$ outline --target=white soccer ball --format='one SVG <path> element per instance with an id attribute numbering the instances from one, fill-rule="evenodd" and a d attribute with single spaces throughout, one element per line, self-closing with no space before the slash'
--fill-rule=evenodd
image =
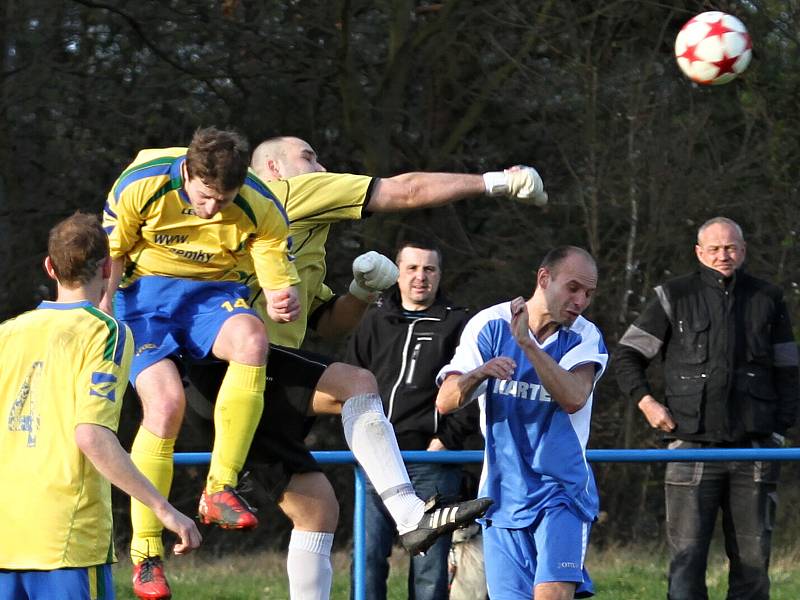
<path id="1" fill-rule="evenodd" d="M 679 67 L 687 77 L 700 84 L 709 85 L 718 85 L 727 83 L 735 78 L 746 69 L 751 59 L 752 51 L 751 39 L 744 24 L 737 17 L 718 11 L 711 11 L 699 14 L 688 21 L 681 29 L 675 40 L 675 54 Z"/>

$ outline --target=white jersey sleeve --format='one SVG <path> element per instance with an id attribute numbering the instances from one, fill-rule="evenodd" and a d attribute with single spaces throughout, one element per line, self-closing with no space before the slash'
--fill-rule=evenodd
<path id="1" fill-rule="evenodd" d="M 491 335 L 492 329 L 496 327 L 498 321 L 508 322 L 510 318 L 510 301 L 481 311 L 468 321 L 463 331 L 454 355 L 450 362 L 442 367 L 436 377 L 436 382 L 439 387 L 449 374 L 460 374 L 467 373 L 481 366 L 493 357 L 498 356 Z M 468 400 L 471 401 L 485 394 L 487 384 L 485 380 L 476 389 Z"/>
<path id="2" fill-rule="evenodd" d="M 596 364 L 594 382 L 595 385 L 606 369 L 608 360 L 608 353 L 599 329 L 583 317 L 578 317 L 569 330 L 578 334 L 582 341 L 570 350 L 558 361 L 559 365 L 566 370 L 571 370 L 578 366 L 589 363 Z"/>

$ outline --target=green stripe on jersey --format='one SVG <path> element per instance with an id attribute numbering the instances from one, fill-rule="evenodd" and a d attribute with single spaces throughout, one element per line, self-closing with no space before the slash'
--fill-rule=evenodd
<path id="1" fill-rule="evenodd" d="M 256 214 L 250 206 L 245 199 L 238 195 L 237 195 L 233 202 L 237 206 L 242 209 L 242 211 L 253 223 L 258 228 L 258 219 L 256 219 Z"/>
<path id="2" fill-rule="evenodd" d="M 113 361 L 118 335 L 118 326 L 116 321 L 105 313 L 97 308 L 93 307 L 85 307 L 85 310 L 105 323 L 109 331 L 109 334 L 106 340 L 104 352 L 103 356 L 104 360 Z"/>
<path id="3" fill-rule="evenodd" d="M 155 192 L 144 204 L 140 211 L 140 215 L 144 213 L 150 205 L 168 193 L 181 187 L 183 181 L 179 178 L 171 179 Z"/>
<path id="4" fill-rule="evenodd" d="M 180 157 L 172 157 L 161 157 L 133 166 L 126 170 L 118 177 L 116 186 L 114 186 L 113 193 L 116 197 L 116 188 L 127 176 L 140 170 L 154 166 L 165 164 L 170 164 Z"/>
<path id="5" fill-rule="evenodd" d="M 241 195 L 237 195 L 233 203 L 238 206 L 252 222 L 254 226 L 258 226 L 257 220 L 255 214 L 249 204 Z"/>

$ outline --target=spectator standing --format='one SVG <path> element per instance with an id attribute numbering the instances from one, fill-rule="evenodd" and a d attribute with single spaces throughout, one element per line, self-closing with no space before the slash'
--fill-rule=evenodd
<path id="1" fill-rule="evenodd" d="M 729 219 L 717 216 L 699 227 L 695 252 L 700 266 L 695 272 L 669 280 L 655 288 L 655 295 L 622 338 L 613 358 L 620 388 L 640 409 L 651 426 L 663 432 L 670 448 L 780 447 L 787 429 L 795 422 L 798 398 L 798 351 L 781 289 L 744 271 L 746 246 L 740 225 Z M 769 598 L 768 568 L 777 497 L 779 462 L 668 462 L 665 477 L 666 522 L 670 556 L 668 598 L 672 600 L 694 600 L 708 597 L 705 579 L 709 546 L 718 513 L 721 509 L 726 552 L 730 562 L 728 600 L 765 600 Z M 649 363 L 658 356 L 664 364 L 665 403 L 656 400 L 645 373 Z"/>
<path id="2" fill-rule="evenodd" d="M 368 311 L 350 340 L 346 361 L 371 371 L 375 375 L 386 414 L 393 427 L 401 450 L 462 450 L 465 437 L 477 429 L 477 412 L 468 409 L 443 418 L 438 415 L 435 405 L 437 390 L 435 379 L 437 372 L 453 355 L 462 329 L 469 317 L 468 310 L 452 305 L 440 291 L 442 272 L 441 252 L 432 244 L 424 242 L 407 242 L 401 246 L 396 256 L 399 275 L 397 284 L 380 303 Z M 387 593 L 386 584 L 396 527 L 374 487 L 368 481 L 366 501 L 366 597 L 375 600 L 385 600 Z M 423 555 L 412 556 L 408 576 L 408 597 L 417 600 L 446 600 L 448 596 L 448 575 L 447 562 L 451 535 L 441 536 Z M 407 465 L 408 474 L 417 493 L 426 498 L 439 494 L 446 499 L 454 499 L 459 495 L 462 470 L 458 464 L 412 463 Z"/>

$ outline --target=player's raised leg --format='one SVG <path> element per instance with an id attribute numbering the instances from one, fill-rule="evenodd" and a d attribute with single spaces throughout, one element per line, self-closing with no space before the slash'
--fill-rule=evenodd
<path id="1" fill-rule="evenodd" d="M 257 426 L 263 412 L 266 371 L 267 340 L 263 323 L 252 314 L 238 314 L 226 319 L 213 345 L 212 353 L 229 363 L 217 397 L 214 414 L 215 436 L 207 484 L 200 501 L 199 514 L 204 523 L 217 525 L 227 529 L 249 529 L 258 525 L 253 509 L 237 492 L 238 477 L 247 456 Z"/>
<path id="2" fill-rule="evenodd" d="M 258 427 L 251 447 L 249 465 L 254 479 L 262 484 L 267 494 L 274 499 L 293 524 L 287 560 L 290 596 L 294 600 L 327 600 L 330 595 L 332 572 L 330 553 L 335 529 L 338 522 L 339 508 L 333 488 L 304 443 L 312 421 L 307 417 L 316 385 L 330 361 L 323 356 L 279 346 L 270 346 L 264 415 Z M 216 399 L 225 368 L 218 362 L 189 365 L 187 374 L 194 388 L 207 400 Z M 195 419 L 196 415 L 190 411 L 190 418 Z"/>
<path id="3" fill-rule="evenodd" d="M 341 414 L 346 441 L 358 462 L 364 470 L 394 520 L 404 546 L 411 554 L 424 553 L 438 537 L 472 521 L 481 516 L 493 502 L 487 498 L 471 500 L 448 506 L 440 506 L 435 498 L 424 501 L 416 495 L 403 462 L 393 429 L 385 415 L 375 378 L 369 371 L 342 363 L 333 363 L 327 369 L 318 383 L 312 404 L 313 414 Z"/>

